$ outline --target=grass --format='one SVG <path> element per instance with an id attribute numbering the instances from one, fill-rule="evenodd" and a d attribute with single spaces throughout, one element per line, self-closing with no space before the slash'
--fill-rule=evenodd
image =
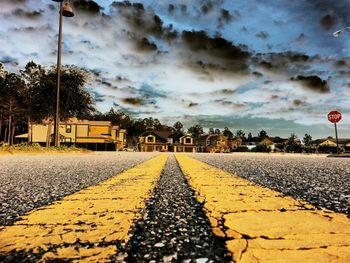
<path id="1" fill-rule="evenodd" d="M 82 148 L 78 148 L 73 146 L 69 147 L 65 146 L 54 147 L 54 146 L 47 147 L 43 147 L 36 143 L 29 144 L 27 143 L 20 143 L 22 144 L 17 144 L 10 146 L 8 144 L 4 144 L 0 145 L 0 153 L 6 154 L 25 153 L 78 153 L 76 152 L 83 153 L 87 153 L 92 151 Z"/>

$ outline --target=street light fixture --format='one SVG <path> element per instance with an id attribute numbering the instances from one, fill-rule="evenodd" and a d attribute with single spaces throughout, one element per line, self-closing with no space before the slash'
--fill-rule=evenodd
<path id="1" fill-rule="evenodd" d="M 342 32 L 346 30 L 350 30 L 350 26 L 346 27 L 345 27 L 341 29 L 334 32 L 333 35 L 335 37 L 339 37 Z"/>
<path id="2" fill-rule="evenodd" d="M 59 106 L 60 100 L 60 84 L 61 62 L 61 53 L 62 31 L 62 16 L 69 17 L 73 17 L 74 15 L 72 8 L 69 2 L 67 2 L 63 5 L 64 0 L 51 0 L 55 2 L 59 2 L 59 28 L 58 41 L 57 62 L 57 69 L 56 96 L 55 111 L 54 132 L 54 145 L 56 146 L 60 146 L 59 130 L 60 114 L 59 110 L 60 110 Z"/>

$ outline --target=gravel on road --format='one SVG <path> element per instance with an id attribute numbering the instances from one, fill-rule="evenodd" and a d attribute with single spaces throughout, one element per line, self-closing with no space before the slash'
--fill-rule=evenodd
<path id="1" fill-rule="evenodd" d="M 94 185 L 155 156 L 157 153 L 146 153 L 101 152 L 93 154 L 72 154 L 38 155 L 26 155 L 0 156 L 0 225 L 12 225 L 18 216 L 33 209 L 50 203 L 89 186 Z"/>
<path id="2" fill-rule="evenodd" d="M 225 241 L 213 235 L 208 219 L 204 213 L 202 204 L 198 203 L 196 199 L 193 191 L 189 186 L 176 161 L 174 155 L 170 155 L 162 175 L 156 186 L 152 197 L 148 202 L 142 219 L 136 223 L 132 237 L 126 248 L 126 262 L 231 262 L 232 258 L 228 256 L 225 247 Z"/>
<path id="3" fill-rule="evenodd" d="M 319 208 L 326 208 L 337 212 L 341 212 L 350 216 L 350 163 L 349 159 L 344 158 L 333 158 L 293 155 L 244 154 L 236 153 L 231 154 L 191 154 L 190 156 L 204 162 L 237 175 L 248 180 L 269 188 L 306 201 Z"/>

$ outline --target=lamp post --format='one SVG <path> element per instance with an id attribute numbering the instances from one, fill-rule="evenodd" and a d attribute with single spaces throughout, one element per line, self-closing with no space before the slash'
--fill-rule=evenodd
<path id="1" fill-rule="evenodd" d="M 75 15 L 74 14 L 70 5 L 67 1 L 63 6 L 63 0 L 51 0 L 55 2 L 59 2 L 59 28 L 58 41 L 57 62 L 57 70 L 56 91 L 55 111 L 54 132 L 54 144 L 56 147 L 61 145 L 60 144 L 59 132 L 60 112 L 60 106 L 59 108 L 60 100 L 60 84 L 61 62 L 61 58 L 62 26 L 62 16 L 68 17 L 72 17 Z"/>
<path id="2" fill-rule="evenodd" d="M 341 29 L 334 32 L 333 33 L 334 38 L 335 37 L 339 37 L 342 32 L 346 30 L 350 30 L 350 26 L 346 27 L 345 27 Z"/>

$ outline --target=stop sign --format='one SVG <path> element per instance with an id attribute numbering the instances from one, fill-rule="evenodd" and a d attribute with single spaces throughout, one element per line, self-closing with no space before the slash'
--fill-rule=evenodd
<path id="1" fill-rule="evenodd" d="M 342 116 L 340 112 L 338 111 L 332 111 L 328 113 L 328 120 L 333 123 L 337 123 L 341 120 Z"/>

